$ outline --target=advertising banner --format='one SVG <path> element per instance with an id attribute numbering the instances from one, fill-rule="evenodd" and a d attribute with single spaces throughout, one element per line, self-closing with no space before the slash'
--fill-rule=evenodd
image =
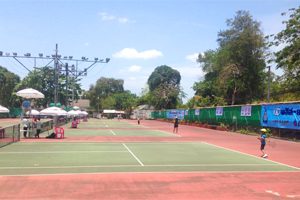
<path id="1" fill-rule="evenodd" d="M 223 114 L 223 107 L 217 107 L 216 110 L 216 116 L 222 116 Z"/>
<path id="2" fill-rule="evenodd" d="M 200 109 L 195 109 L 195 115 L 198 116 L 199 116 L 200 113 Z"/>
<path id="3" fill-rule="evenodd" d="M 185 115 L 188 115 L 188 110 L 185 110 Z"/>
<path id="4" fill-rule="evenodd" d="M 251 116 L 251 110 L 252 106 L 242 106 L 241 111 L 241 116 Z"/>
<path id="5" fill-rule="evenodd" d="M 281 104 L 277 105 L 264 105 L 262 106 L 261 115 L 261 122 L 262 126 L 269 127 L 282 128 L 291 129 L 295 129 L 300 130 L 300 104 Z"/>
<path id="6" fill-rule="evenodd" d="M 171 111 L 167 111 L 167 118 L 169 119 L 173 119 L 177 116 L 178 119 L 184 119 L 184 116 L 185 110 L 169 110 Z"/>

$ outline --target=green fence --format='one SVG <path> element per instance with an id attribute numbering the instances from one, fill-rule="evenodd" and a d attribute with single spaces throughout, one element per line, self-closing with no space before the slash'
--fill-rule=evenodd
<path id="1" fill-rule="evenodd" d="M 216 108 L 203 108 L 199 109 L 200 111 L 199 115 L 195 115 L 195 109 L 189 110 L 188 111 L 188 115 L 183 116 L 185 120 L 187 120 L 195 122 L 200 121 L 206 123 L 206 122 L 210 124 L 216 124 L 220 123 L 231 124 L 233 123 L 233 117 L 235 116 L 237 120 L 237 124 L 240 125 L 246 125 L 261 126 L 261 105 L 254 105 L 256 106 L 251 106 L 251 116 L 241 116 L 241 112 L 242 106 L 224 107 L 223 108 L 223 115 L 221 116 L 217 116 L 216 113 Z M 150 115 L 154 118 L 163 119 L 167 119 L 167 112 L 169 111 L 155 111 Z"/>

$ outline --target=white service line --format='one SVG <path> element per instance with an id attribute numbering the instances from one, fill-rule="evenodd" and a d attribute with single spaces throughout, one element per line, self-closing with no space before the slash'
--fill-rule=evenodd
<path id="1" fill-rule="evenodd" d="M 67 168 L 65 169 L 74 168 L 117 168 L 119 167 L 124 168 L 137 167 L 141 167 L 141 165 L 106 165 L 86 166 L 39 166 L 39 164 L 35 164 L 35 166 L 27 167 L 0 167 L 0 170 L 11 169 L 62 169 Z M 224 166 L 253 166 L 251 165 L 258 166 L 256 165 L 263 166 L 267 166 L 278 165 L 276 164 L 195 164 L 187 165 L 189 164 L 185 165 L 144 165 L 144 167 L 202 167 L 219 166 L 223 167 Z M 285 172 L 283 171 L 275 171 L 278 172 Z M 255 172 L 257 171 L 252 171 Z"/>
<path id="2" fill-rule="evenodd" d="M 105 126 L 108 128 L 108 125 Z"/>
<path id="3" fill-rule="evenodd" d="M 215 145 L 205 142 L 202 141 L 201 143 L 207 144 L 213 146 L 224 149 L 239 153 L 253 157 L 259 159 L 263 159 L 270 162 L 277 163 L 277 164 L 285 166 L 299 170 L 300 170 L 300 168 L 295 167 L 290 165 L 285 164 L 270 160 L 262 158 L 249 154 L 238 151 L 223 147 Z"/>
<path id="4" fill-rule="evenodd" d="M 103 153 L 101 152 L 109 153 L 118 152 L 116 153 L 123 152 L 129 152 L 127 151 L 50 151 L 48 152 L 0 152 L 0 154 L 41 154 L 56 153 Z"/>
<path id="5" fill-rule="evenodd" d="M 143 167 L 144 165 L 133 153 L 123 142 L 123 145 L 134 157 Z"/>
<path id="6" fill-rule="evenodd" d="M 157 131 L 170 134 L 174 136 L 181 137 L 180 135 L 174 133 L 170 133 L 165 131 L 159 130 L 157 128 L 156 132 Z"/>
<path id="7" fill-rule="evenodd" d="M 109 131 L 111 131 L 113 135 L 117 135 L 111 130 Z"/>

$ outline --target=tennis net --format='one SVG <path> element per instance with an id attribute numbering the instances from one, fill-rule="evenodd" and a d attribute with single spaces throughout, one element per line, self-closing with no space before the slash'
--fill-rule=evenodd
<path id="1" fill-rule="evenodd" d="M 0 128 L 0 148 L 4 146 L 8 145 L 12 143 L 20 141 L 20 124 L 16 124 L 16 125 L 7 126 L 2 128 Z"/>

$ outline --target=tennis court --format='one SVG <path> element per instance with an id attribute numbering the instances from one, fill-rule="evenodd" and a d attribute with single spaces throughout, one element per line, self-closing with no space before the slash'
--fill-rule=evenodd
<path id="1" fill-rule="evenodd" d="M 253 171 L 298 171 L 300 170 L 267 160 L 216 147 L 206 143 L 196 142 L 168 143 L 164 142 L 158 143 L 83 143 L 45 143 L 41 144 L 37 143 L 16 143 L 0 150 L 0 160 L 5 160 L 5 163 L 1 163 L 0 171 L 0 175 L 26 175 L 30 174 L 89 173 L 122 172 L 197 172 L 232 171 L 236 172 Z"/>
<path id="2" fill-rule="evenodd" d="M 65 139 L 44 139 L 48 135 L 46 131 L 41 135 L 41 139 L 23 139 L 19 142 L 0 148 L 0 199 L 100 199 L 197 199 L 201 198 L 210 199 L 256 199 L 269 199 L 292 196 L 294 200 L 300 197 L 298 196 L 300 178 L 299 143 L 289 143 L 278 140 L 276 148 L 266 148 L 270 158 L 266 159 L 260 157 L 259 144 L 256 137 L 189 126 L 179 126 L 179 134 L 173 134 L 170 125 L 162 122 L 141 120 L 142 126 L 131 120 L 105 120 L 91 119 L 87 122 L 81 122 L 76 129 L 72 129 L 70 124 L 65 125 Z M 16 182 L 22 181 L 22 190 L 8 186 Z M 105 140 L 108 138 L 114 138 L 114 142 Z M 45 181 L 50 189 L 46 190 Z M 144 138 L 138 142 L 137 138 Z"/>

